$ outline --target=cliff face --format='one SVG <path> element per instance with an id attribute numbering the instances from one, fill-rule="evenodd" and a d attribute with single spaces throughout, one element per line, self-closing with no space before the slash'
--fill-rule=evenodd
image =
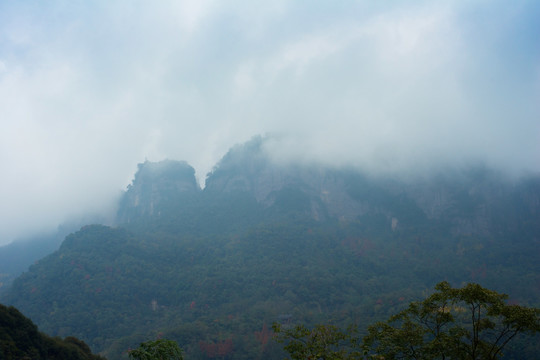
<path id="1" fill-rule="evenodd" d="M 415 201 L 429 219 L 435 221 L 443 222 L 449 225 L 454 235 L 504 236 L 510 233 L 521 230 L 531 233 L 540 231 L 539 221 L 540 207 L 540 177 L 535 176 L 513 180 L 507 178 L 502 174 L 486 168 L 472 168 L 456 173 L 449 173 L 414 183 L 409 183 L 403 186 L 403 190 L 406 195 Z"/>
<path id="2" fill-rule="evenodd" d="M 324 220 L 328 218 L 353 219 L 366 211 L 366 205 L 353 199 L 348 193 L 344 177 L 340 173 L 322 166 L 314 165 L 284 164 L 278 164 L 272 161 L 263 149 L 264 139 L 256 138 L 245 144 L 236 146 L 227 153 L 208 177 L 206 183 L 205 192 L 210 194 L 223 193 L 246 192 L 251 194 L 257 202 L 268 208 L 274 206 L 279 199 L 287 196 L 284 192 L 292 192 L 303 194 L 310 204 L 306 208 L 306 212 L 313 218 L 317 220 Z"/>
<path id="3" fill-rule="evenodd" d="M 332 219 L 348 222 L 357 220 L 364 216 L 374 215 L 385 218 L 386 226 L 394 231 L 404 227 L 428 226 L 441 228 L 455 236 L 502 236 L 506 233 L 518 230 L 533 234 L 540 230 L 538 218 L 540 213 L 540 179 L 536 177 L 514 181 L 506 180 L 501 174 L 481 167 L 449 172 L 413 180 L 369 176 L 355 169 L 338 169 L 315 164 L 274 163 L 264 150 L 264 138 L 255 138 L 249 142 L 234 147 L 227 153 L 208 176 L 205 189 L 201 191 L 194 176 L 194 169 L 185 162 L 167 161 L 141 164 L 133 182 L 123 198 L 119 217 L 120 223 L 129 223 L 132 219 L 143 216 L 158 217 L 168 209 L 181 210 L 182 216 L 188 218 L 201 211 L 202 207 L 211 208 L 217 201 L 222 201 L 221 207 L 231 209 L 236 206 L 236 195 L 251 197 L 261 210 L 270 209 L 266 214 L 291 213 L 317 221 L 326 221 Z M 243 210 L 235 210 L 240 218 Z M 200 205 L 196 210 L 194 202 Z M 258 211 L 251 207 L 249 211 Z"/>
<path id="4" fill-rule="evenodd" d="M 118 217 L 120 222 L 129 223 L 133 218 L 145 216 L 160 216 L 162 211 L 170 202 L 179 201 L 183 201 L 184 198 L 198 194 L 201 190 L 195 178 L 195 172 L 193 168 L 185 162 L 167 160 L 156 163 L 146 162 L 138 165 L 138 170 L 132 183 L 128 188 L 121 201 Z"/>
<path id="5" fill-rule="evenodd" d="M 481 167 L 450 171 L 422 178 L 404 180 L 368 176 L 355 169 L 334 169 L 320 165 L 276 164 L 264 152 L 264 139 L 256 138 L 250 142 L 235 147 L 222 159 L 207 179 L 205 191 L 211 193 L 249 192 L 262 206 L 271 207 L 286 189 L 294 189 L 309 198 L 309 214 L 314 220 L 322 221 L 333 218 L 343 221 L 351 221 L 367 214 L 379 213 L 385 216 L 393 230 L 408 224 L 410 215 L 417 214 L 415 219 L 443 225 L 454 235 L 498 236 L 511 229 L 515 229 L 525 225 L 533 232 L 537 230 L 538 216 L 540 212 L 540 178 L 536 177 L 514 181 L 507 179 L 500 173 Z"/>
<path id="6" fill-rule="evenodd" d="M 488 169 L 475 168 L 410 179 L 371 176 L 356 169 L 334 168 L 317 164 L 276 163 L 264 152 L 264 140 L 259 138 L 231 150 L 209 175 L 203 191 L 197 186 L 193 168 L 183 162 L 169 161 L 141 164 L 120 205 L 117 229 L 92 224 L 67 237 L 60 249 L 36 264 L 14 282 L 3 298 L 19 307 L 52 334 L 64 335 L 70 329 L 92 346 L 117 358 L 143 334 L 158 333 L 177 334 L 192 354 L 200 349 L 201 339 L 222 341 L 224 333 L 245 340 L 265 323 L 284 314 L 298 313 L 300 317 L 320 316 L 323 322 L 352 314 L 384 313 L 376 308 L 395 309 L 403 295 L 417 298 L 426 288 L 443 279 L 456 283 L 471 281 L 503 286 L 500 290 L 517 293 L 529 302 L 538 300 L 537 256 L 540 245 L 540 180 L 537 176 L 513 182 Z M 249 353 L 240 347 L 235 350 L 241 358 L 262 356 L 259 347 Z"/>

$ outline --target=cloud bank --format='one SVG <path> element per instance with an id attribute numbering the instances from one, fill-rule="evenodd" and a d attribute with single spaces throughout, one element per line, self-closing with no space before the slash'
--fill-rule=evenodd
<path id="1" fill-rule="evenodd" d="M 200 182 L 229 148 L 258 134 L 280 134 L 283 140 L 272 148 L 277 157 L 356 165 L 375 171 L 424 170 L 436 164 L 459 164 L 477 160 L 513 172 L 540 171 L 540 32 L 540 5 L 535 1 L 448 1 L 440 4 L 426 1 L 385 3 L 369 1 L 331 3 L 319 1 L 227 2 L 201 0 L 152 2 L 119 0 L 90 2 L 53 0 L 46 2 L 0 2 L 0 159 L 3 170 L 0 179 L 0 245 L 26 233 L 90 212 L 102 212 L 131 180 L 138 162 L 168 158 L 186 160 L 196 168 Z"/>

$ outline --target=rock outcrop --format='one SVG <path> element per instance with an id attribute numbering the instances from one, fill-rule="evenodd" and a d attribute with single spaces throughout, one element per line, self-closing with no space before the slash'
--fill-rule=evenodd
<path id="1" fill-rule="evenodd" d="M 195 169 L 183 161 L 164 160 L 160 162 L 146 162 L 138 165 L 138 170 L 131 185 L 130 184 L 120 203 L 118 218 L 121 223 L 129 223 L 134 217 L 147 216 L 160 216 L 162 211 L 170 202 L 181 201 L 187 197 L 195 195 L 201 191 L 195 177 Z"/>
<path id="2" fill-rule="evenodd" d="M 452 235 L 475 236 L 498 236 L 510 228 L 514 231 L 525 225 L 532 232 L 540 230 L 536 224 L 540 213 L 540 178 L 532 177 L 517 182 L 508 180 L 500 173 L 481 167 L 472 168 L 423 177 L 415 180 L 369 176 L 356 169 L 339 169 L 320 164 L 276 163 L 265 151 L 264 138 L 256 137 L 247 143 L 233 147 L 208 175 L 204 190 L 200 189 L 195 178 L 194 169 L 185 162 L 167 161 L 141 164 L 133 182 L 125 193 L 119 212 L 119 223 L 128 223 L 134 218 L 142 216 L 158 217 L 169 208 L 177 212 L 181 203 L 203 202 L 209 208 L 219 198 L 226 203 L 218 206 L 234 209 L 236 200 L 235 193 L 253 198 L 262 210 L 273 209 L 263 215 L 295 212 L 300 216 L 320 221 L 335 219 L 342 221 L 356 221 L 362 216 L 375 214 L 385 218 L 389 229 L 396 231 L 403 227 L 434 226 L 447 229 Z M 190 208 L 180 212 L 184 218 L 198 212 Z"/>

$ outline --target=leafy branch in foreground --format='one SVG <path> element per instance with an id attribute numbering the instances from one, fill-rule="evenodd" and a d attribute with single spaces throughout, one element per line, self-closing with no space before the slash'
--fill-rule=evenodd
<path id="1" fill-rule="evenodd" d="M 442 282 L 436 285 L 434 293 L 422 301 L 411 303 L 408 308 L 391 317 L 385 322 L 378 322 L 368 327 L 368 333 L 363 339 L 363 344 L 358 338 L 356 327 L 350 327 L 345 333 L 333 325 L 317 325 L 311 330 L 302 325 L 298 325 L 290 329 L 284 329 L 278 324 L 273 325 L 276 340 L 285 344 L 284 348 L 294 360 L 320 359 L 329 360 L 347 359 L 395 359 L 418 360 L 446 359 L 493 360 L 502 357 L 504 348 L 519 334 L 533 335 L 540 332 L 540 309 L 506 304 L 508 296 L 482 287 L 477 284 L 468 284 L 461 288 L 452 288 L 448 282 Z"/>
<path id="2" fill-rule="evenodd" d="M 532 308 L 516 305 L 507 305 L 505 301 L 508 296 L 482 287 L 477 284 L 468 284 L 462 288 L 452 288 L 448 282 L 441 282 L 435 286 L 436 292 L 421 302 L 414 302 L 405 310 L 393 316 L 386 322 L 379 322 L 369 327 L 363 345 L 364 351 L 374 357 L 382 356 L 386 359 L 491 359 L 500 358 L 506 345 L 519 333 L 534 334 L 540 331 L 540 309 Z"/>

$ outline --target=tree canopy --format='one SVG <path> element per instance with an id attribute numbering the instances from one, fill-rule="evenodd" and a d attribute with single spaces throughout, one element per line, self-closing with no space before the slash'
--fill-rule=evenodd
<path id="1" fill-rule="evenodd" d="M 284 328 L 279 324 L 275 323 L 272 328 L 276 334 L 275 339 L 281 343 L 285 343 L 284 348 L 294 360 L 313 359 L 337 360 L 344 359 L 349 360 L 362 358 L 358 340 L 355 336 L 357 330 L 353 327 L 350 327 L 347 332 L 341 331 L 338 327 L 331 325 L 317 325 L 311 330 L 303 325 L 298 325 L 292 328 Z"/>
<path id="2" fill-rule="evenodd" d="M 318 325 L 311 329 L 301 325 L 290 327 L 274 324 L 275 338 L 278 342 L 285 343 L 284 348 L 293 360 L 316 359 L 334 360 L 341 359 L 396 359 L 419 360 L 446 359 L 493 360 L 503 357 L 503 350 L 510 341 L 520 334 L 532 335 L 540 331 L 540 309 L 506 303 L 507 296 L 473 283 L 468 284 L 461 288 L 452 288 L 448 282 L 442 282 L 436 285 L 435 292 L 424 300 L 410 303 L 408 308 L 392 316 L 386 322 L 378 322 L 368 327 L 368 332 L 361 342 L 358 336 L 357 327 L 352 326 L 345 332 L 332 325 Z"/>
<path id="3" fill-rule="evenodd" d="M 182 352 L 178 345 L 175 341 L 164 339 L 156 339 L 158 340 L 144 342 L 140 344 L 140 345 L 137 349 L 131 350 L 128 353 L 130 359 L 139 360 L 183 360 Z"/>
<path id="4" fill-rule="evenodd" d="M 37 326 L 33 322 L 14 307 L 0 304 L 0 359 L 4 360 L 27 359 L 33 359 L 38 360 L 45 359 L 68 360 L 104 360 L 106 359 L 98 355 L 94 355 L 86 343 L 74 337 L 70 336 L 63 339 L 56 337 L 51 337 L 39 331 Z"/>
<path id="5" fill-rule="evenodd" d="M 508 296 L 482 287 L 475 283 L 468 284 L 461 288 L 452 288 L 448 282 L 441 282 L 435 286 L 436 292 L 422 301 L 411 303 L 408 308 L 391 317 L 388 321 L 376 323 L 368 328 L 368 334 L 364 339 L 364 348 L 367 354 L 382 355 L 386 359 L 499 359 L 503 354 L 503 349 L 515 336 L 521 333 L 533 334 L 540 331 L 540 309 L 516 305 L 510 305 L 506 303 Z"/>

